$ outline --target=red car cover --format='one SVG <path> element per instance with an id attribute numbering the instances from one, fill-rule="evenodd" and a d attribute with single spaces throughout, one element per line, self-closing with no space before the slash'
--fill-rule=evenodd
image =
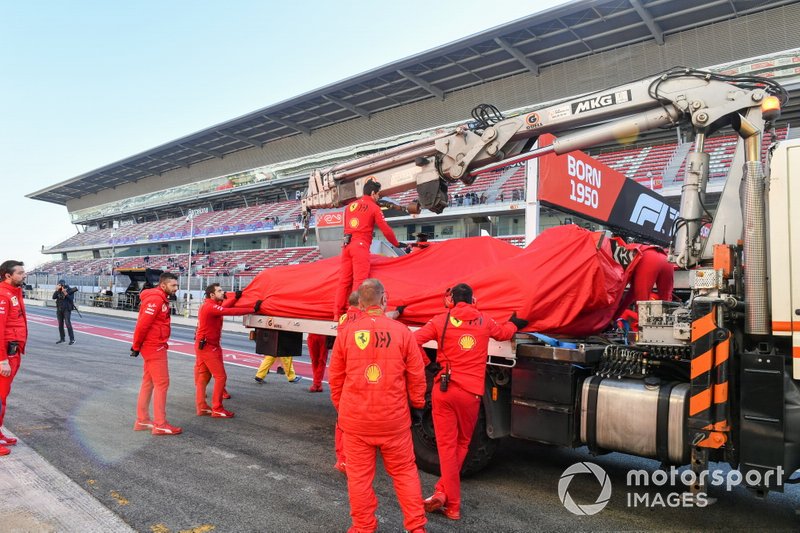
<path id="1" fill-rule="evenodd" d="M 447 288 L 461 282 L 472 285 L 480 310 L 499 321 L 507 320 L 513 311 L 530 322 L 527 331 L 578 336 L 593 334 L 605 329 L 612 321 L 632 268 L 626 271 L 613 259 L 607 239 L 598 247 L 599 236 L 575 225 L 565 225 L 546 230 L 526 248 L 522 249 L 492 237 L 476 237 L 438 242 L 405 256 L 394 258 L 372 255 L 370 276 L 382 280 L 387 292 L 389 309 L 402 305 L 407 306 L 400 320 L 410 325 L 421 325 L 443 310 L 443 294 Z M 256 300 L 263 299 L 260 314 L 329 320 L 337 281 L 339 261 L 337 257 L 306 264 L 277 267 L 262 271 L 248 286 L 238 304 L 243 307 L 254 305 Z"/>

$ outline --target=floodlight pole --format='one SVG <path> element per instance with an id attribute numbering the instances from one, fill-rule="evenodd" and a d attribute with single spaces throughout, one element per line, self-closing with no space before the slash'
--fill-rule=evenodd
<path id="1" fill-rule="evenodd" d="M 111 279 L 110 283 L 111 297 L 113 300 L 114 279 L 114 275 L 113 270 L 114 272 L 115 252 L 115 234 L 112 230 L 111 235 L 111 252 L 110 273 Z"/>
<path id="2" fill-rule="evenodd" d="M 193 221 L 194 217 L 194 213 L 190 211 L 187 219 L 190 223 L 190 232 L 187 271 L 187 288 L 185 297 L 186 299 L 186 310 L 185 314 L 188 318 L 190 314 L 190 299 L 189 297 L 190 293 L 191 279 L 192 257 L 192 250 L 194 227 Z"/>

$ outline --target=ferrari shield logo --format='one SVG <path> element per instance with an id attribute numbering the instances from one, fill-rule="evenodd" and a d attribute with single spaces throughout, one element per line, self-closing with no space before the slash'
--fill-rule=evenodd
<path id="1" fill-rule="evenodd" d="M 347 319 L 347 313 L 343 314 L 339 317 L 339 324 L 342 325 Z"/>
<path id="2" fill-rule="evenodd" d="M 365 377 L 368 383 L 372 383 L 373 384 L 378 382 L 382 376 L 382 372 L 380 368 L 376 363 L 372 363 L 366 368 L 365 373 Z"/>
<path id="3" fill-rule="evenodd" d="M 363 351 L 369 344 L 370 340 L 370 331 L 366 330 L 359 330 L 354 333 L 354 338 L 357 346 Z"/>
<path id="4" fill-rule="evenodd" d="M 357 208 L 358 207 L 356 202 L 352 202 L 348 207 L 350 212 L 354 212 Z"/>
<path id="5" fill-rule="evenodd" d="M 452 316 L 449 319 L 451 324 L 455 327 L 458 328 L 464 322 Z"/>

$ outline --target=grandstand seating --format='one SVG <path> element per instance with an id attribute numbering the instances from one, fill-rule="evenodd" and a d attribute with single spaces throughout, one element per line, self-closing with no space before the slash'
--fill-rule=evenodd
<path id="1" fill-rule="evenodd" d="M 199 214 L 194 219 L 194 236 L 198 237 L 269 230 L 274 225 L 296 224 L 296 218 L 300 211 L 300 202 L 295 200 L 276 203 L 263 204 L 241 208 Z M 124 226 L 116 229 L 105 229 L 80 233 L 53 247 L 56 249 L 101 246 L 106 247 L 112 245 L 119 246 L 142 243 L 185 239 L 189 237 L 191 223 L 184 217 Z M 265 217 L 274 217 L 273 221 L 267 221 Z"/>
<path id="2" fill-rule="evenodd" d="M 193 274 L 201 276 L 240 275 L 253 275 L 267 268 L 277 266 L 312 262 L 320 258 L 317 247 L 297 247 L 295 248 L 267 249 L 218 252 L 193 255 Z M 83 260 L 53 261 L 36 268 L 34 272 L 68 276 L 97 275 L 108 275 L 111 264 L 111 258 Z M 183 254 L 158 255 L 114 258 L 115 269 L 140 268 L 146 267 L 177 272 L 185 271 L 188 255 Z"/>
<path id="3" fill-rule="evenodd" d="M 650 177 L 646 174 L 651 173 L 656 188 L 660 188 L 662 175 L 672 155 L 677 147 L 677 143 L 670 143 L 662 145 L 642 147 L 604 153 L 594 156 L 601 162 L 646 186 L 650 186 Z M 737 135 L 718 135 L 706 139 L 705 150 L 710 155 L 709 168 L 709 180 L 724 178 L 730 167 L 738 140 Z M 675 181 L 682 181 L 685 173 L 685 160 L 681 165 Z M 776 130 L 778 140 L 785 139 L 788 129 L 784 127 Z M 762 153 L 766 151 L 771 139 L 765 137 L 763 142 Z M 690 149 L 694 150 L 694 142 Z"/>
<path id="4" fill-rule="evenodd" d="M 320 259 L 318 247 L 297 247 L 291 248 L 232 251 L 193 255 L 193 276 L 213 276 L 236 275 L 253 276 L 265 269 L 277 266 L 307 263 Z M 82 260 L 52 261 L 35 268 L 34 273 L 64 276 L 85 276 L 108 275 L 112 259 L 108 258 Z M 184 273 L 187 262 L 187 254 L 178 254 L 126 257 L 117 257 L 113 259 L 115 270 L 146 267 L 179 273 Z M 522 248 L 526 245 L 524 235 L 502 236 L 499 239 Z"/>
<path id="5" fill-rule="evenodd" d="M 478 177 L 470 186 L 460 182 L 453 183 L 448 186 L 448 194 L 450 201 L 450 205 L 472 205 L 464 200 L 460 204 L 456 204 L 457 197 L 463 198 L 467 195 L 475 195 L 480 200 L 482 195 L 486 204 L 490 199 L 486 198 L 486 193 L 492 186 L 504 174 L 504 169 L 481 173 Z M 518 167 L 515 173 L 506 180 L 500 188 L 495 202 L 507 202 L 512 201 L 513 197 L 518 195 L 520 200 L 524 198 L 525 178 L 525 165 Z M 410 203 L 418 197 L 415 188 L 402 193 L 390 196 L 393 200 L 402 205 Z M 517 191 L 517 195 L 512 194 L 515 189 Z"/>

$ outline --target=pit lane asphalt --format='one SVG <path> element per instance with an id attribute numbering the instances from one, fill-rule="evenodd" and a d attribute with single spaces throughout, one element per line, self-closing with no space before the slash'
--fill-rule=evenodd
<path id="1" fill-rule="evenodd" d="M 228 421 L 194 416 L 192 357 L 170 354 L 171 385 L 168 400 L 169 421 L 184 428 L 183 436 L 159 437 L 132 431 L 142 360 L 129 357 L 126 343 L 78 334 L 75 346 L 54 345 L 58 332 L 52 327 L 30 322 L 29 345 L 10 397 L 6 425 L 28 445 L 138 531 L 207 531 L 312 532 L 345 531 L 349 525 L 346 479 L 332 468 L 334 412 L 327 394 L 307 394 L 308 380 L 289 385 L 283 376 L 269 374 L 266 386 L 253 383 L 254 370 L 228 364 L 230 400 L 225 405 L 237 415 Z M 620 454 L 592 457 L 582 449 L 572 451 L 511 440 L 503 443 L 489 468 L 462 483 L 462 520 L 455 524 L 438 515 L 429 516 L 429 531 L 481 531 L 696 530 L 797 530 L 800 523 L 793 512 L 800 502 L 796 486 L 759 501 L 743 488 L 711 492 L 720 500 L 708 508 L 628 508 L 625 481 L 629 468 L 656 469 L 657 463 Z M 564 509 L 556 490 L 563 469 L 581 460 L 597 463 L 609 474 L 614 490 L 608 506 L 595 516 L 575 516 Z M 402 520 L 389 479 L 379 468 L 376 483 L 381 531 L 402 531 Z M 590 476 L 578 475 L 569 486 L 570 495 L 579 503 L 594 503 L 600 485 Z M 132 332 L 134 321 L 85 314 L 82 319 L 74 315 L 73 321 Z M 251 351 L 253 344 L 242 335 L 223 333 L 224 346 Z M 191 340 L 193 329 L 175 326 L 173 339 Z M 436 478 L 421 472 L 424 493 L 430 493 Z M 54 310 L 29 307 L 28 314 L 54 317 Z M 675 489 L 649 489 L 648 493 L 665 495 Z"/>

